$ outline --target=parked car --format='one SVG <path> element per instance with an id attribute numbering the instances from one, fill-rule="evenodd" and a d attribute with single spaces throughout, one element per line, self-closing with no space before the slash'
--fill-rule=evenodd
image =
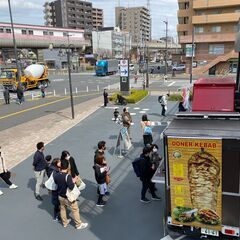
<path id="1" fill-rule="evenodd" d="M 134 71 L 134 68 L 135 70 L 134 64 L 129 64 L 129 69 L 130 71 Z"/>
<path id="2" fill-rule="evenodd" d="M 172 66 L 172 70 L 179 71 L 184 71 L 186 68 L 187 67 L 183 64 L 178 64 L 180 65 L 176 65 Z"/>

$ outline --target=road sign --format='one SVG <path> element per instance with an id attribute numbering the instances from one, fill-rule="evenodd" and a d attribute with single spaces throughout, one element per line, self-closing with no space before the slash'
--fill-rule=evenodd
<path id="1" fill-rule="evenodd" d="M 128 60 L 120 60 L 120 76 L 123 77 L 128 77 L 129 75 L 129 69 Z"/>

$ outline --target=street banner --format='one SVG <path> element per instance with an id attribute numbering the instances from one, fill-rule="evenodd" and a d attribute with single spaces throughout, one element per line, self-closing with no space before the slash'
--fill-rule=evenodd
<path id="1" fill-rule="evenodd" d="M 124 150 L 128 150 L 130 149 L 132 145 L 128 132 L 126 127 L 122 127 L 124 128 L 121 128 L 120 132 L 121 136 L 122 141 L 123 139 Z"/>
<path id="2" fill-rule="evenodd" d="M 203 228 L 201 229 L 221 230 L 222 218 L 222 139 L 210 139 L 184 138 L 170 137 L 168 140 L 168 152 L 170 181 L 171 205 L 171 214 L 173 224 L 177 224 Z"/>

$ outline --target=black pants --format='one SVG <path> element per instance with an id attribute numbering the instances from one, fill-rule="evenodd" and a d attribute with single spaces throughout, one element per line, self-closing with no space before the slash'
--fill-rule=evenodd
<path id="1" fill-rule="evenodd" d="M 12 183 L 7 176 L 5 172 L 4 172 L 0 174 L 0 176 L 5 183 L 10 186 L 11 184 L 12 186 Z"/>
<path id="2" fill-rule="evenodd" d="M 162 107 L 162 111 L 161 115 L 164 116 L 165 116 L 166 110 L 166 106 L 165 105 L 161 105 Z"/>
<path id="3" fill-rule="evenodd" d="M 9 98 L 5 98 L 5 104 L 10 104 L 10 99 Z"/>
<path id="4" fill-rule="evenodd" d="M 141 198 L 142 199 L 144 199 L 147 191 L 149 189 L 151 193 L 152 197 L 155 197 L 156 196 L 155 192 L 155 188 L 154 183 L 153 184 L 149 178 L 149 180 L 143 179 L 141 179 L 142 183 Z"/>
<path id="5" fill-rule="evenodd" d="M 145 147 L 147 144 L 152 144 L 153 140 L 153 139 L 151 134 L 146 135 L 148 134 L 144 135 L 143 134 L 143 139 Z"/>

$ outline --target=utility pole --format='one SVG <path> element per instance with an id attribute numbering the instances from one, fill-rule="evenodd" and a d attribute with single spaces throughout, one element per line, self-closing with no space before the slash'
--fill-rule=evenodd
<path id="1" fill-rule="evenodd" d="M 21 70 L 20 66 L 19 65 L 18 56 L 16 42 L 14 28 L 12 14 L 11 5 L 10 0 L 8 0 L 9 11 L 10 15 L 11 26 L 13 38 L 14 52 L 16 62 L 17 72 L 17 81 L 20 82 Z"/>
<path id="2" fill-rule="evenodd" d="M 192 51 L 191 58 L 190 73 L 190 84 L 192 84 L 193 76 L 193 62 L 194 58 L 195 46 L 194 41 L 195 29 L 193 25 L 192 32 Z"/>
<path id="3" fill-rule="evenodd" d="M 149 50 L 148 52 L 149 49 L 147 45 L 146 47 L 146 43 L 145 43 L 147 55 L 146 56 L 146 70 L 147 68 L 146 77 L 146 88 L 150 87 L 149 86 L 149 73 L 148 68 L 149 54 Z"/>
<path id="4" fill-rule="evenodd" d="M 168 20 L 164 21 L 163 22 L 165 23 L 166 27 L 166 34 L 165 49 L 165 78 L 167 76 L 167 72 L 168 68 L 167 63 L 168 47 Z"/>

